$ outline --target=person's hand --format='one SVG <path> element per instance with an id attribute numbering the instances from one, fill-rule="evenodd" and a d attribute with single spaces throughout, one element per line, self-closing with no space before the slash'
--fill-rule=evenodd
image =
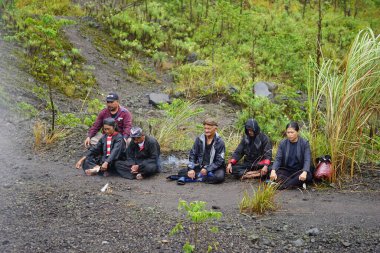
<path id="1" fill-rule="evenodd" d="M 307 173 L 308 172 L 304 171 L 300 174 L 299 179 L 301 181 L 305 181 L 307 177 Z"/>
<path id="2" fill-rule="evenodd" d="M 106 171 L 108 168 L 108 162 L 104 162 L 101 167 L 100 170 L 102 171 Z"/>
<path id="3" fill-rule="evenodd" d="M 200 172 L 203 176 L 206 176 L 207 174 L 207 170 L 204 168 L 202 168 Z"/>
<path id="4" fill-rule="evenodd" d="M 277 175 L 275 170 L 273 168 L 270 175 L 270 180 L 274 181 L 277 180 Z"/>
<path id="5" fill-rule="evenodd" d="M 232 164 L 230 163 L 229 162 L 226 168 L 226 173 L 228 174 L 232 173 Z"/>
<path id="6" fill-rule="evenodd" d="M 90 147 L 91 143 L 90 137 L 87 137 L 85 140 L 84 144 L 86 148 Z"/>
<path id="7" fill-rule="evenodd" d="M 190 170 L 189 172 L 188 170 L 187 176 L 192 179 L 195 179 L 195 171 L 194 170 Z"/>
<path id="8" fill-rule="evenodd" d="M 266 175 L 268 172 L 268 167 L 266 164 L 260 171 L 261 175 Z"/>
<path id="9" fill-rule="evenodd" d="M 81 169 L 82 167 L 82 161 L 84 160 L 80 159 L 76 164 L 76 166 L 75 164 L 76 169 Z"/>
<path id="10" fill-rule="evenodd" d="M 136 174 L 138 173 L 139 165 L 132 165 L 131 169 L 131 173 Z"/>

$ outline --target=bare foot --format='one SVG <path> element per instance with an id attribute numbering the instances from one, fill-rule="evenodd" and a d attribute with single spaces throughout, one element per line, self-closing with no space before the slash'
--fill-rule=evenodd
<path id="1" fill-rule="evenodd" d="M 96 167 L 95 165 L 95 167 L 91 169 L 85 170 L 85 174 L 89 176 L 97 175 L 98 171 L 99 173 L 100 168 L 101 167 L 97 165 Z"/>
<path id="2" fill-rule="evenodd" d="M 142 180 L 143 178 L 143 177 L 140 173 L 136 175 L 136 179 L 138 180 Z"/>

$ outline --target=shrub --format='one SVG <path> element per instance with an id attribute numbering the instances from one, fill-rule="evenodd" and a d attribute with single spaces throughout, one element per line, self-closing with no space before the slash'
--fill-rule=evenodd
<path id="1" fill-rule="evenodd" d="M 268 211 L 273 211 L 277 209 L 277 206 L 274 199 L 277 192 L 277 185 L 275 184 L 260 183 L 257 190 L 253 190 L 253 194 L 251 195 L 246 191 L 245 191 L 242 199 L 239 205 L 240 212 L 250 214 L 256 213 L 260 215 L 264 214 Z"/>
<path id="2" fill-rule="evenodd" d="M 171 104 L 163 104 L 160 108 L 164 110 L 165 114 L 163 118 L 158 119 L 150 120 L 150 123 L 152 131 L 152 135 L 156 137 L 163 151 L 183 150 L 187 150 L 191 148 L 192 140 L 190 135 L 195 129 L 196 125 L 193 118 L 203 112 L 203 108 L 196 108 L 196 102 L 186 102 L 182 100 L 178 99 L 174 99 Z"/>
<path id="3" fill-rule="evenodd" d="M 186 212 L 186 220 L 190 223 L 188 228 L 186 232 L 187 237 L 186 242 L 183 247 L 183 252 L 191 252 L 200 251 L 207 243 L 207 252 L 211 252 L 213 250 L 218 250 L 218 242 L 212 241 L 210 245 L 210 237 L 206 236 L 210 233 L 216 233 L 219 231 L 217 226 L 213 226 L 209 228 L 209 221 L 214 219 L 219 220 L 222 216 L 222 212 L 209 211 L 205 210 L 206 204 L 208 203 L 201 201 L 195 201 L 188 203 L 184 200 L 180 200 L 178 206 L 178 210 Z M 180 221 L 168 234 L 172 236 L 178 233 L 185 230 L 184 222 Z"/>
<path id="4" fill-rule="evenodd" d="M 316 68 L 314 82 L 308 83 L 309 102 L 308 100 L 309 114 L 309 120 L 311 136 L 311 141 L 313 146 L 320 146 L 318 135 L 325 134 L 329 143 L 329 152 L 332 158 L 332 168 L 334 172 L 332 181 L 340 181 L 348 175 L 352 178 L 354 176 L 355 168 L 359 161 L 359 154 L 368 147 L 365 142 L 370 138 L 367 137 L 369 132 L 366 128 L 370 118 L 376 114 L 379 110 L 380 98 L 380 87 L 379 83 L 380 77 L 380 35 L 375 36 L 371 29 L 359 33 L 351 46 L 351 50 L 347 56 L 345 65 L 341 72 L 335 71 L 331 60 L 325 60 L 319 69 Z"/>

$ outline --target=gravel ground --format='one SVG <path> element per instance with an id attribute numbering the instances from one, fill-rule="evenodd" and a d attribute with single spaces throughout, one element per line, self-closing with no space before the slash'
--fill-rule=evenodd
<path id="1" fill-rule="evenodd" d="M 180 252 L 188 232 L 170 237 L 169 232 L 174 225 L 183 218 L 177 210 L 178 200 L 202 200 L 223 213 L 222 219 L 214 223 L 220 229 L 219 233 L 211 235 L 203 231 L 200 235 L 200 239 L 219 242 L 218 252 L 380 252 L 380 235 L 379 230 L 380 218 L 379 169 L 365 171 L 362 176 L 342 190 L 310 188 L 306 191 L 287 191 L 279 192 L 276 198 L 279 208 L 276 212 L 261 216 L 247 216 L 239 214 L 238 205 L 245 191 L 257 186 L 257 182 L 240 182 L 229 178 L 221 185 L 188 184 L 181 187 L 172 182 L 166 182 L 165 177 L 175 172 L 174 168 L 166 168 L 165 173 L 143 181 L 131 181 L 116 177 L 85 177 L 83 172 L 74 169 L 74 164 L 84 151 L 82 146 L 84 130 L 79 130 L 54 147 L 37 153 L 32 151 L 31 127 L 33 122 L 24 118 L 13 110 L 14 103 L 20 101 L 35 101 L 26 88 L 34 80 L 20 68 L 17 58 L 12 52 L 18 48 L 13 45 L 5 42 L 0 37 L 0 112 L 2 116 L 0 123 L 0 159 L 2 174 L 0 181 L 0 252 Z M 99 190 L 108 182 L 110 186 L 110 191 L 104 193 Z M 142 113 L 154 109 L 142 106 Z M 70 106 L 75 106 L 76 101 L 70 101 Z"/>

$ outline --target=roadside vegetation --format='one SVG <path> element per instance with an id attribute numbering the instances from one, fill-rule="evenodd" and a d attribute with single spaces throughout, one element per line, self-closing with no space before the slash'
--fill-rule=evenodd
<path id="1" fill-rule="evenodd" d="M 62 34 L 62 28 L 75 22 L 65 16 L 92 16 L 110 36 L 119 49 L 114 56 L 129 62 L 125 72 L 139 83 L 150 82 L 161 83 L 146 65 L 147 59 L 152 60 L 156 73 L 171 73 L 174 84 L 166 91 L 183 97 L 170 104 L 162 106 L 163 118 L 148 119 L 153 135 L 157 137 L 166 152 L 189 149 L 195 134 L 202 130 L 193 119 L 204 111 L 190 101 L 214 101 L 221 98 L 239 106 L 236 115 L 236 124 L 220 131 L 226 141 L 227 151 L 232 152 L 240 138 L 241 125 L 250 117 L 256 118 L 262 129 L 272 140 L 275 146 L 283 137 L 283 129 L 290 120 L 299 121 L 303 126 L 302 135 L 309 139 L 312 145 L 314 158 L 326 154 L 332 154 L 334 173 L 333 181 L 340 181 L 355 176 L 363 163 L 379 163 L 379 102 L 376 96 L 379 92 L 379 58 L 380 0 L 332 1 L 264 1 L 260 0 L 160 1 L 117 1 L 105 0 L 79 1 L 80 6 L 70 1 L 14 0 L 1 0 L 0 4 L 2 12 L 2 20 L 10 32 L 8 38 L 18 41 L 25 47 L 25 65 L 38 81 L 32 92 L 45 104 L 43 109 L 50 112 L 49 134 L 53 135 L 58 125 L 58 130 L 84 125 L 91 125 L 102 105 L 101 101 L 91 99 L 91 94 L 96 87 L 96 81 L 81 56 L 80 50 L 73 48 Z M 58 92 L 70 97 L 80 98 L 84 101 L 79 112 L 61 112 L 54 102 L 54 97 Z M 255 97 L 252 91 L 253 83 L 262 80 L 278 84 L 274 99 Z M 40 108 L 36 110 L 26 103 L 21 103 L 17 106 L 30 117 L 38 117 Z"/>

